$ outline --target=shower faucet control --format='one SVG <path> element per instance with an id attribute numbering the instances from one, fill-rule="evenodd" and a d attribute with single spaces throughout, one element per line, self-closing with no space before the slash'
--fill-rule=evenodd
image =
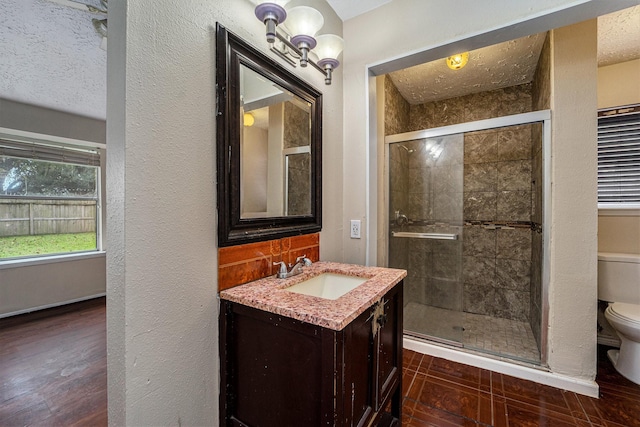
<path id="1" fill-rule="evenodd" d="M 400 210 L 396 210 L 395 213 L 395 219 L 396 223 L 398 226 L 402 226 L 409 223 L 410 222 L 406 215 L 402 214 Z"/>

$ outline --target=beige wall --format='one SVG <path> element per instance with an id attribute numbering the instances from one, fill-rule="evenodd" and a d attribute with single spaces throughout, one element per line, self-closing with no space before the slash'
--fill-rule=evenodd
<path id="1" fill-rule="evenodd" d="M 637 209 L 635 214 L 625 216 L 618 214 L 600 211 L 598 219 L 598 252 L 610 252 L 640 254 L 640 216 Z"/>
<path id="2" fill-rule="evenodd" d="M 549 366 L 552 371 L 579 378 L 594 379 L 596 371 L 597 255 L 597 149 L 595 143 L 585 144 L 585 141 L 595 141 L 597 132 L 596 123 L 593 119 L 597 104 L 596 88 L 597 72 L 597 24 L 596 19 L 551 31 L 551 108 L 552 112 L 551 159 L 551 214 L 549 252 L 549 275 L 548 298 L 549 302 L 548 359 Z"/>
<path id="3" fill-rule="evenodd" d="M 640 63 L 640 59 L 634 60 L 598 68 L 598 108 L 607 108 L 640 103 Z"/>
<path id="4" fill-rule="evenodd" d="M 598 108 L 606 108 L 640 103 L 640 59 L 598 68 Z M 600 209 L 598 223 L 598 252 L 612 252 L 640 254 L 640 208 L 622 213 L 618 210 L 610 210 Z"/>

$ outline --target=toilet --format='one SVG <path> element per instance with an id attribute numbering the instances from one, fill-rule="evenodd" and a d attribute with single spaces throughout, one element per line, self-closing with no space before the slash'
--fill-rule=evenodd
<path id="1" fill-rule="evenodd" d="M 619 350 L 615 349 L 609 350 L 607 355 L 619 373 L 636 384 L 640 384 L 640 254 L 604 253 L 598 253 L 598 299 L 609 302 L 608 306 L 605 311 L 605 318 L 617 333 L 621 342 Z"/>

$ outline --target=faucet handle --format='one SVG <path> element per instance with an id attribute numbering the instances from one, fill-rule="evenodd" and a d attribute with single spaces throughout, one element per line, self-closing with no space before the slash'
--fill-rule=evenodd
<path id="1" fill-rule="evenodd" d="M 286 275 L 287 273 L 287 268 L 286 264 L 282 261 L 278 262 L 273 262 L 273 265 L 280 265 L 279 272 L 280 275 Z"/>
<path id="2" fill-rule="evenodd" d="M 303 262 L 305 266 L 310 266 L 312 263 L 312 261 L 306 257 L 306 254 L 302 256 L 296 258 L 296 263 L 297 263 L 301 261 Z"/>

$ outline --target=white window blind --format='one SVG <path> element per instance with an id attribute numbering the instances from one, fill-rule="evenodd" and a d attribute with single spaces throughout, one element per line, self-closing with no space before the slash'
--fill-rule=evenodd
<path id="1" fill-rule="evenodd" d="M 598 204 L 613 205 L 640 205 L 640 104 L 627 106 L 598 110 Z"/>

